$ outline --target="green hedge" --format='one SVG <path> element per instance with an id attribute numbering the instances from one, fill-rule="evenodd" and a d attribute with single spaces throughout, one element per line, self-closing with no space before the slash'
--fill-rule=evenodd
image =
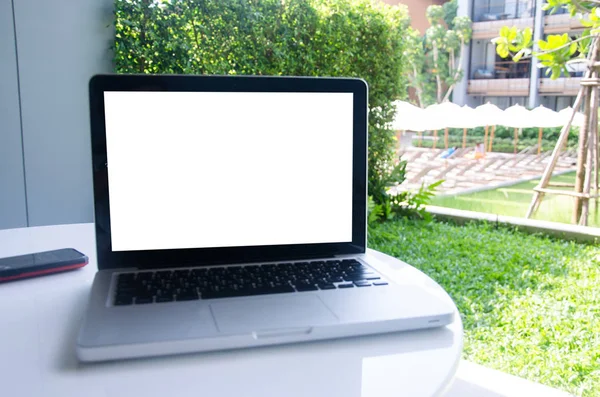
<path id="1" fill-rule="evenodd" d="M 497 126 L 494 133 L 493 151 L 512 153 L 514 150 L 514 129 L 501 126 Z M 538 144 L 539 128 L 524 128 L 519 136 L 518 145 L 518 151 Z M 544 128 L 542 136 L 542 151 L 553 150 L 560 134 L 560 128 Z M 467 130 L 467 145 L 472 146 L 484 140 L 484 128 L 480 127 Z M 462 147 L 462 142 L 463 130 L 450 128 L 448 135 L 448 142 L 450 147 L 455 146 Z M 578 128 L 572 128 L 569 136 L 567 145 L 569 149 L 576 149 L 578 142 Z M 438 142 L 435 147 L 439 148 L 444 148 L 444 130 L 438 131 Z M 433 140 L 429 139 L 423 139 L 421 143 L 421 147 L 433 147 Z M 413 140 L 413 145 L 418 146 L 418 135 L 415 133 Z M 425 132 L 423 137 L 432 137 L 434 132 Z M 492 133 L 490 128 L 489 133 Z"/>
<path id="2" fill-rule="evenodd" d="M 179 0 L 162 1 L 142 0 L 116 0 L 115 69 L 116 73 L 169 73 L 178 74 L 336 76 L 357 77 L 365 79 L 369 85 L 369 191 L 377 202 L 385 201 L 384 186 L 403 174 L 394 171 L 395 133 L 389 128 L 394 112 L 391 102 L 407 97 L 403 40 L 410 24 L 406 6 L 389 6 L 377 0 Z"/>

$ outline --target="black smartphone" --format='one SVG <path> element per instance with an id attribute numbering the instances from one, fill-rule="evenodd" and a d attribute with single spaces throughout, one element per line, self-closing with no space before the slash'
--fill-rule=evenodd
<path id="1" fill-rule="evenodd" d="M 88 257 L 82 253 L 72 248 L 55 250 L 4 258 L 0 258 L 0 282 L 10 281 L 15 280 L 67 271 L 83 267 L 88 263 Z"/>

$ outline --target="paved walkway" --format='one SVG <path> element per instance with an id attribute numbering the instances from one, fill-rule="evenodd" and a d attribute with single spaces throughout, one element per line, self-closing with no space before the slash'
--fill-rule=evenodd
<path id="1" fill-rule="evenodd" d="M 545 152 L 538 155 L 534 147 L 528 148 L 517 154 L 497 153 L 487 153 L 485 158 L 476 160 L 468 157 L 472 150 L 458 149 L 449 159 L 443 159 L 439 156 L 444 150 L 409 147 L 404 149 L 399 153 L 402 159 L 407 161 L 407 176 L 405 181 L 398 189 L 402 191 L 417 189 L 423 184 L 429 184 L 439 180 L 445 181 L 437 190 L 440 194 L 454 194 L 479 189 L 492 188 L 496 186 L 525 179 L 534 179 L 540 177 L 549 161 L 551 153 Z M 576 167 L 576 156 L 574 152 L 569 151 L 562 154 L 553 173 L 574 171 Z"/>

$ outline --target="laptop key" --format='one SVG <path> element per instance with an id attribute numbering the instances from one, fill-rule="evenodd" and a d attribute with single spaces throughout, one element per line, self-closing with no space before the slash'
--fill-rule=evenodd
<path id="1" fill-rule="evenodd" d="M 149 297 L 145 296 L 143 297 L 136 297 L 135 302 L 136 305 L 141 304 L 149 304 L 153 302 L 153 297 Z"/>
<path id="2" fill-rule="evenodd" d="M 336 289 L 335 285 L 331 284 L 321 284 L 317 286 L 322 290 L 327 290 Z"/>
<path id="3" fill-rule="evenodd" d="M 378 286 L 384 286 L 389 284 L 386 282 L 374 282 L 373 285 Z"/>
<path id="4" fill-rule="evenodd" d="M 187 292 L 178 294 L 177 296 L 176 294 L 176 300 L 179 301 L 186 301 L 197 300 L 200 298 L 199 297 L 196 291 L 189 291 Z"/>
<path id="5" fill-rule="evenodd" d="M 346 283 L 344 284 L 339 284 L 337 287 L 341 289 L 348 288 L 353 288 L 354 286 L 354 284 L 350 283 Z"/>
<path id="6" fill-rule="evenodd" d="M 174 300 L 174 299 L 173 295 L 164 295 L 160 296 L 157 296 L 155 300 L 156 303 L 173 302 Z"/>
<path id="7" fill-rule="evenodd" d="M 133 303 L 133 297 L 131 296 L 117 296 L 115 299 L 114 305 L 117 306 L 132 305 Z"/>
<path id="8" fill-rule="evenodd" d="M 302 292 L 307 291 L 311 291 L 318 290 L 318 287 L 313 284 L 297 284 L 295 287 L 297 291 Z"/>

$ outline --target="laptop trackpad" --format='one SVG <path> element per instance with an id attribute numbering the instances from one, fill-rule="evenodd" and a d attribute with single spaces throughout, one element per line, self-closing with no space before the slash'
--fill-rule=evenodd
<path id="1" fill-rule="evenodd" d="M 313 326 L 322 326 L 340 322 L 318 297 L 314 295 L 306 295 L 300 296 L 296 294 L 292 296 L 284 296 L 280 295 L 261 298 L 251 298 L 211 303 L 210 307 L 220 332 L 230 334 L 234 334 L 290 328 L 304 328 L 309 329 Z"/>

